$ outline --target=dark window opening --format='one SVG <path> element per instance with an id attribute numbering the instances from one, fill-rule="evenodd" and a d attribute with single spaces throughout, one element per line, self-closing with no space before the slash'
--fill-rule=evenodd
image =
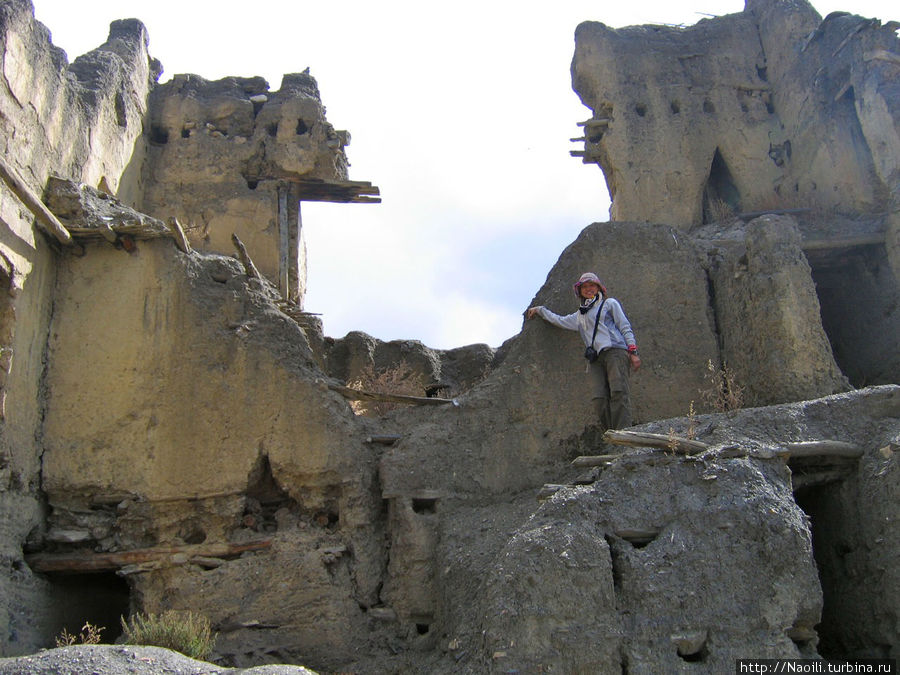
<path id="1" fill-rule="evenodd" d="M 261 455 L 252 469 L 248 482 L 245 505 L 241 523 L 243 527 L 257 531 L 270 533 L 279 530 L 278 512 L 285 514 L 284 510 L 295 515 L 299 514 L 299 505 L 278 484 L 273 475 L 267 455 Z"/>
<path id="2" fill-rule="evenodd" d="M 203 543 L 206 539 L 206 533 L 198 523 L 191 521 L 189 521 L 182 524 L 178 532 L 178 535 L 182 540 L 186 544 L 194 545 Z"/>
<path id="3" fill-rule="evenodd" d="M 805 255 L 810 265 L 818 299 L 823 329 L 830 343 L 835 362 L 854 387 L 896 383 L 900 378 L 900 290 L 891 270 L 885 246 L 878 244 L 853 247 L 839 246 L 806 250 Z M 858 326 L 866 326 L 867 339 L 859 340 Z"/>
<path id="4" fill-rule="evenodd" d="M 420 623 L 416 623 L 416 630 L 419 635 L 425 635 L 429 632 L 430 628 L 430 624 Z"/>
<path id="5" fill-rule="evenodd" d="M 127 128 L 127 120 L 125 100 L 121 93 L 117 93 L 114 100 L 114 109 L 118 127 Z"/>
<path id="6" fill-rule="evenodd" d="M 705 641 L 703 644 L 697 651 L 690 651 L 686 652 L 680 647 L 677 651 L 678 655 L 683 661 L 691 663 L 702 663 L 706 661 L 709 654 Z"/>
<path id="7" fill-rule="evenodd" d="M 767 70 L 767 66 L 756 66 L 756 70 L 759 78 L 766 83 L 768 81 Z"/>
<path id="8" fill-rule="evenodd" d="M 296 135 L 302 135 L 308 132 L 310 130 L 306 124 L 302 119 L 298 119 L 298 122 L 296 128 Z"/>
<path id="9" fill-rule="evenodd" d="M 278 130 L 278 123 L 270 123 L 266 128 L 267 133 L 271 137 L 276 137 Z"/>
<path id="10" fill-rule="evenodd" d="M 711 100 L 707 99 L 703 101 L 703 112 L 709 114 L 715 113 L 715 107 Z"/>
<path id="11" fill-rule="evenodd" d="M 414 512 L 421 514 L 432 514 L 436 513 L 438 500 L 435 498 L 412 498 L 412 507 Z"/>
<path id="12" fill-rule="evenodd" d="M 189 138 L 191 135 L 191 130 L 187 128 L 183 128 L 181 132 L 181 137 L 184 138 Z"/>
<path id="13" fill-rule="evenodd" d="M 256 190 L 258 186 L 258 181 L 256 180 L 247 179 L 246 184 L 247 182 L 247 187 L 251 190 Z"/>
<path id="14" fill-rule="evenodd" d="M 673 114 L 679 114 L 680 112 L 680 103 L 677 101 L 671 101 L 670 104 L 670 109 Z"/>
<path id="15" fill-rule="evenodd" d="M 855 102 L 855 94 L 853 86 L 849 86 L 841 95 L 838 100 L 853 103 Z"/>
<path id="16" fill-rule="evenodd" d="M 52 589 L 53 602 L 50 640 L 54 640 L 64 630 L 70 635 L 79 638 L 86 623 L 102 630 L 100 634 L 101 642 L 105 644 L 113 644 L 121 635 L 120 617 L 129 615 L 130 590 L 126 581 L 114 572 L 108 572 L 85 574 L 56 574 L 47 576 Z"/>
<path id="17" fill-rule="evenodd" d="M 740 211 L 740 194 L 728 166 L 717 147 L 712 160 L 709 174 L 703 195 L 703 223 L 722 222 Z"/>
<path id="18" fill-rule="evenodd" d="M 150 132 L 150 143 L 154 145 L 164 145 L 168 143 L 168 130 L 163 127 L 156 125 L 151 125 Z"/>
<path id="19" fill-rule="evenodd" d="M 640 103 L 635 105 L 635 111 L 639 117 L 643 117 L 647 114 L 647 105 Z"/>

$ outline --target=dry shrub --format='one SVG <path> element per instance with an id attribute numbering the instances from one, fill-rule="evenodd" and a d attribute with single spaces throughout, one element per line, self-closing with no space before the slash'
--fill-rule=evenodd
<path id="1" fill-rule="evenodd" d="M 700 391 L 701 398 L 709 407 L 717 412 L 727 412 L 740 409 L 743 403 L 743 388 L 737 384 L 733 372 L 729 370 L 725 362 L 720 369 L 709 360 L 707 366 L 707 373 L 703 376 L 708 386 Z"/>
<path id="2" fill-rule="evenodd" d="M 735 210 L 728 202 L 722 199 L 714 198 L 709 200 L 706 206 L 707 210 L 707 221 L 714 223 L 720 223 L 727 222 L 733 219 L 736 215 Z"/>
<path id="3" fill-rule="evenodd" d="M 102 627 L 96 626 L 86 622 L 82 628 L 79 636 L 72 635 L 64 628 L 55 641 L 56 647 L 65 647 L 80 644 L 93 645 L 101 643 L 101 632 L 106 629 Z"/>
<path id="4" fill-rule="evenodd" d="M 212 632 L 210 622 L 205 616 L 188 612 L 170 610 L 159 614 L 136 614 L 127 620 L 122 617 L 123 642 L 126 644 L 161 647 L 177 651 L 193 659 L 206 660 L 212 651 L 216 638 Z"/>
<path id="5" fill-rule="evenodd" d="M 425 392 L 425 383 L 421 374 L 414 372 L 406 361 L 402 361 L 396 365 L 384 370 L 376 371 L 370 363 L 356 378 L 348 382 L 349 387 L 367 392 L 414 396 L 423 396 Z M 349 403 L 355 414 L 373 417 L 381 416 L 394 409 L 400 404 L 394 402 L 362 400 Z"/>

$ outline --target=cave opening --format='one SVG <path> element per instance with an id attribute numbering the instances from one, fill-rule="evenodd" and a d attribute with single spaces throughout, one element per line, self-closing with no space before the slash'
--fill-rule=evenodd
<path id="1" fill-rule="evenodd" d="M 709 175 L 703 193 L 702 210 L 704 224 L 718 222 L 726 220 L 740 211 L 740 194 L 730 170 L 718 147 L 714 153 L 711 163 Z"/>
<path id="2" fill-rule="evenodd" d="M 830 343 L 835 361 L 852 386 L 857 387 L 894 383 L 900 379 L 900 355 L 897 348 L 897 337 L 900 333 L 900 294 L 888 260 L 886 248 L 880 244 L 869 244 L 852 247 L 844 246 L 805 247 L 804 251 L 810 265 L 820 307 L 822 325 Z M 861 339 L 860 326 L 865 326 L 865 338 Z"/>
<path id="3" fill-rule="evenodd" d="M 104 644 L 112 644 L 122 635 L 121 618 L 129 616 L 130 602 L 130 589 L 126 580 L 117 575 L 115 571 L 79 574 L 52 574 L 47 577 L 52 589 L 53 605 L 52 639 L 59 637 L 63 631 L 76 638 L 77 643 L 81 642 L 80 636 L 85 632 L 86 623 L 100 629 L 100 641 Z"/>
<path id="4" fill-rule="evenodd" d="M 814 465 L 799 465 L 792 460 L 791 465 L 793 476 L 795 501 L 809 519 L 813 553 L 823 596 L 823 604 L 820 622 L 815 626 L 794 626 L 791 637 L 802 651 L 808 648 L 811 638 L 818 636 L 817 652 L 826 659 L 858 658 L 863 656 L 883 658 L 889 656 L 871 635 L 872 619 L 867 616 L 878 587 L 867 579 L 867 546 L 858 536 L 862 528 L 854 494 L 856 461 L 837 458 L 824 464 L 820 461 Z"/>

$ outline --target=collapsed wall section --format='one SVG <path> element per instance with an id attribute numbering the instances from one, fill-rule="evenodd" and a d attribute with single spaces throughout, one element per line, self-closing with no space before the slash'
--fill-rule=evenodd
<path id="1" fill-rule="evenodd" d="M 327 121 L 315 79 L 306 72 L 284 76 L 280 90 L 271 92 L 264 79 L 231 77 L 212 82 L 195 75 L 179 75 L 154 89 L 149 100 L 148 149 L 142 176 L 144 187 L 140 210 L 164 219 L 177 216 L 197 250 L 227 254 L 233 249 L 232 234 L 237 234 L 264 275 L 281 285 L 284 296 L 301 304 L 306 288 L 306 249 L 298 205 L 301 197 L 294 183 L 299 180 L 311 183 L 347 180 L 347 162 L 344 148 L 349 142 L 347 131 L 336 131 Z"/>

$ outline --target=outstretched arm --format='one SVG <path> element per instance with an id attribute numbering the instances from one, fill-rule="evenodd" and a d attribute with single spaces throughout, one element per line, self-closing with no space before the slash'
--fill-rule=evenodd
<path id="1" fill-rule="evenodd" d="M 568 330 L 578 331 L 578 312 L 564 316 L 558 315 L 542 306 L 530 307 L 526 312 L 526 317 L 529 319 L 539 316 L 552 325 Z"/>

